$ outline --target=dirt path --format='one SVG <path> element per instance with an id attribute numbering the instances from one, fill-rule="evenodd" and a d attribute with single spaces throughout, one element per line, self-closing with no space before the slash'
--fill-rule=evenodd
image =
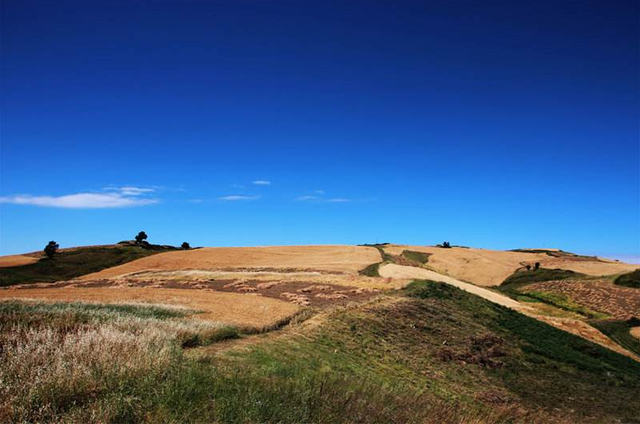
<path id="1" fill-rule="evenodd" d="M 544 316 L 537 313 L 530 307 L 522 304 L 504 295 L 467 283 L 460 281 L 448 276 L 442 275 L 428 269 L 392 264 L 387 264 L 379 267 L 379 272 L 382 277 L 401 279 L 425 279 L 447 283 L 497 304 L 510 308 L 562 330 L 574 334 L 640 362 L 640 357 L 621 347 L 595 328 L 580 320 L 574 319 Z"/>
<path id="2" fill-rule="evenodd" d="M 382 277 L 401 279 L 425 279 L 435 281 L 444 282 L 481 297 L 495 303 L 518 311 L 531 310 L 528 306 L 523 305 L 507 296 L 476 286 L 472 284 L 463 282 L 451 277 L 443 275 L 427 269 L 393 264 L 386 264 L 379 268 L 379 272 Z"/>

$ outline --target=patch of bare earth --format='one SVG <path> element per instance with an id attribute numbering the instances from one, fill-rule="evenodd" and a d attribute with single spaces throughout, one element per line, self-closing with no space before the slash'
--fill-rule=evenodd
<path id="1" fill-rule="evenodd" d="M 630 333 L 632 336 L 637 338 L 640 339 L 640 326 L 636 327 L 631 328 Z"/>
<path id="2" fill-rule="evenodd" d="M 356 275 L 358 271 L 371 264 L 380 261 L 380 254 L 375 248 L 358 246 L 270 246 L 266 247 L 206 248 L 183 251 L 167 252 L 144 258 L 88 275 L 82 278 L 91 279 L 109 278 L 131 273 L 148 270 L 163 271 L 197 269 L 203 270 L 246 269 L 262 268 L 266 269 L 309 270 L 320 272 L 332 272 Z"/>
<path id="3" fill-rule="evenodd" d="M 529 285 L 522 289 L 524 292 L 535 291 L 539 291 L 555 293 L 567 296 L 575 302 L 594 311 L 605 313 L 617 319 L 627 319 L 635 316 L 640 318 L 640 290 L 615 285 L 605 279 L 593 280 L 567 279 L 568 280 L 550 281 L 538 283 Z"/>

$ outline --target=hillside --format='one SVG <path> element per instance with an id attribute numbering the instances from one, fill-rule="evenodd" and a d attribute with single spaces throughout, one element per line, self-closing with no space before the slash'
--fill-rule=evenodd
<path id="1" fill-rule="evenodd" d="M 640 290 L 614 283 L 635 280 L 634 266 L 568 254 L 560 251 L 498 252 L 479 249 L 379 245 L 371 246 L 302 246 L 200 249 L 159 253 L 130 246 L 69 249 L 53 259 L 0 269 L 0 275 L 9 285 L 0 290 L 0 381 L 7 382 L 0 389 L 0 421 L 75 422 L 89 421 L 210 422 L 488 422 L 640 422 L 640 352 L 635 334 L 640 326 Z M 564 269 L 526 267 L 531 261 Z M 500 286 L 486 287 L 509 272 Z M 475 278 L 472 264 L 484 263 Z"/>
<path id="2" fill-rule="evenodd" d="M 425 246 L 386 245 L 384 251 L 391 254 L 399 255 L 404 251 L 416 251 L 428 254 L 428 267 L 436 271 L 461 280 L 484 286 L 497 286 L 518 270 L 528 265 L 534 266 L 537 261 L 541 267 L 553 269 L 558 268 L 594 276 L 611 275 L 625 273 L 640 268 L 640 265 L 627 264 L 600 258 L 576 255 L 552 249 L 523 249 L 516 251 L 500 251 L 461 247 L 444 248 Z"/>

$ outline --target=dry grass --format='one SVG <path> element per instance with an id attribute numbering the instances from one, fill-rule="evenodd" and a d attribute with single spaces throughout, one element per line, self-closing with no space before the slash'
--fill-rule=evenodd
<path id="1" fill-rule="evenodd" d="M 269 247 L 207 248 L 185 251 L 168 252 L 135 261 L 88 275 L 84 278 L 93 279 L 110 278 L 129 273 L 150 270 L 175 270 L 198 269 L 204 270 L 238 268 L 270 268 L 296 270 L 311 270 L 355 274 L 361 269 L 370 264 L 380 260 L 380 256 L 377 250 L 369 247 L 351 246 L 273 246 Z"/>
<path id="2" fill-rule="evenodd" d="M 608 260 L 566 256 L 550 256 L 545 253 L 501 251 L 471 248 L 455 248 L 445 249 L 436 247 L 422 246 L 389 245 L 384 247 L 385 252 L 399 256 L 405 249 L 430 254 L 427 267 L 437 272 L 446 274 L 464 281 L 468 281 L 481 286 L 496 286 L 500 284 L 517 270 L 527 264 L 532 265 L 539 262 L 543 268 L 559 268 L 596 276 L 617 274 L 632 271 L 638 268 L 638 265 L 627 264 Z"/>
<path id="3" fill-rule="evenodd" d="M 37 262 L 40 258 L 36 256 L 18 255 L 10 255 L 6 256 L 0 256 L 0 268 L 9 267 L 20 266 L 29 264 Z"/>
<path id="4" fill-rule="evenodd" d="M 311 271 L 303 272 L 290 272 L 235 270 L 191 270 L 157 271 L 150 270 L 137 272 L 108 279 L 115 284 L 124 284 L 128 281 L 146 281 L 162 283 L 177 282 L 184 284 L 201 282 L 211 280 L 248 280 L 270 282 L 276 281 L 284 283 L 304 282 L 314 284 L 326 284 L 375 289 L 393 289 L 402 288 L 404 284 L 399 284 L 391 279 L 376 278 L 358 275 L 344 274 L 326 274 Z M 78 285 L 91 281 L 87 275 L 76 281 Z"/>
<path id="5" fill-rule="evenodd" d="M 55 301 L 85 301 L 105 303 L 135 302 L 182 306 L 195 310 L 201 311 L 198 318 L 214 321 L 225 322 L 233 325 L 263 327 L 293 314 L 298 310 L 297 306 L 283 301 L 255 295 L 208 291 L 200 290 L 196 292 L 192 290 L 130 287 L 100 287 L 92 288 L 60 287 L 58 288 L 12 289 L 0 290 L 0 299 L 23 299 L 28 298 Z"/>
<path id="6" fill-rule="evenodd" d="M 199 341 L 216 340 L 227 335 L 231 329 L 222 323 L 190 319 L 182 320 L 152 317 L 161 315 L 162 307 L 157 305 L 119 305 L 119 308 L 76 303 L 58 304 L 35 302 L 3 301 L 0 305 L 0 422 L 37 422 L 60 414 L 77 403 L 84 403 L 104 392 L 116 389 L 120 384 L 160 373 L 179 357 L 180 346 Z M 164 313 L 170 316 L 194 311 L 172 308 Z"/>

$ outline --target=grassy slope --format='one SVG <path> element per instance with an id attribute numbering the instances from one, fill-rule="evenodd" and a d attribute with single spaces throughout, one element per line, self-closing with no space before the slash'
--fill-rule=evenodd
<path id="1" fill-rule="evenodd" d="M 584 277 L 584 275 L 573 271 L 560 269 L 554 269 L 540 268 L 536 270 L 524 271 L 517 271 L 502 282 L 500 290 L 504 291 L 509 290 L 516 290 L 529 284 L 540 282 Z"/>
<path id="2" fill-rule="evenodd" d="M 640 319 L 636 318 L 632 318 L 628 320 L 613 320 L 591 321 L 589 323 L 598 329 L 618 344 L 632 352 L 634 352 L 640 356 L 640 340 L 631 335 L 630 331 L 632 327 L 640 326 Z"/>
<path id="3" fill-rule="evenodd" d="M 382 260 L 381 262 L 372 264 L 359 271 L 360 276 L 361 275 L 372 277 L 380 277 L 379 271 L 379 267 L 386 263 L 394 263 L 407 266 L 415 266 L 419 267 L 427 263 L 431 254 L 408 250 L 404 250 L 401 255 L 392 255 L 387 253 L 383 250 L 384 245 L 371 245 L 369 246 L 377 248 L 381 255 Z"/>
<path id="4" fill-rule="evenodd" d="M 640 288 L 640 269 L 636 270 L 618 277 L 614 280 L 614 284 L 621 286 L 633 288 Z"/>
<path id="5" fill-rule="evenodd" d="M 0 286 L 6 286 L 36 282 L 50 282 L 74 278 L 83 275 L 99 271 L 103 269 L 123 264 L 143 257 L 162 252 L 167 250 L 150 250 L 135 246 L 116 246 L 112 247 L 88 247 L 59 252 L 53 259 L 44 258 L 35 263 L 20 266 L 0 268 Z"/>
<path id="6" fill-rule="evenodd" d="M 141 373 L 113 374 L 119 377 L 117 384 L 110 380 L 93 384 L 56 399 L 54 407 L 43 408 L 49 397 L 33 397 L 27 405 L 28 411 L 51 411 L 41 419 L 50 420 L 130 422 L 144 420 L 155 422 L 503 422 L 523 421 L 584 422 L 640 421 L 640 364 L 572 335 L 444 284 L 419 282 L 395 296 L 365 305 L 333 312 L 323 324 L 302 336 L 279 339 L 233 355 L 196 360 L 184 357 L 177 349 L 159 365 L 142 369 Z M 0 412 L 11 410 L 0 403 Z"/>

